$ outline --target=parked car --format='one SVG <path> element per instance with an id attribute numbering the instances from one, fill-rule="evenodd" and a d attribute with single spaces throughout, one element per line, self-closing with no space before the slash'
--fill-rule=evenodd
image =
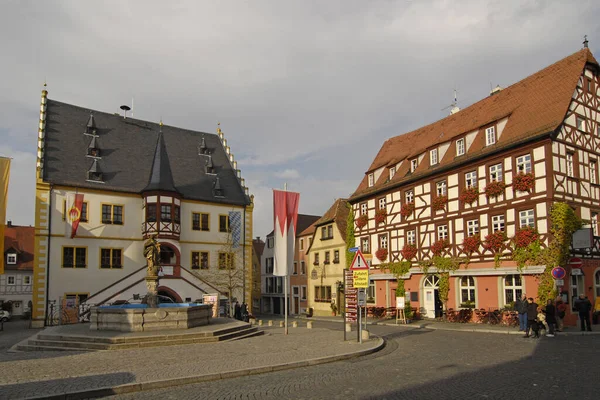
<path id="1" fill-rule="evenodd" d="M 4 310 L 0 310 L 0 321 L 5 322 L 9 320 L 10 320 L 11 316 L 10 312 Z"/>

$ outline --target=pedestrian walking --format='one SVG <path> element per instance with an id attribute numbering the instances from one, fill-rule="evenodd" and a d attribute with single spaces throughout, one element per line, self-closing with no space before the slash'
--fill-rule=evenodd
<path id="1" fill-rule="evenodd" d="M 585 331 L 587 325 L 587 331 L 591 331 L 590 317 L 590 313 L 592 308 L 591 302 L 589 300 L 584 294 L 580 294 L 578 299 L 576 300 L 574 305 L 579 314 L 580 320 L 580 325 L 581 331 Z"/>
<path id="2" fill-rule="evenodd" d="M 526 333 L 524 337 L 527 338 L 531 336 L 531 334 L 535 333 L 535 337 L 539 337 L 538 330 L 540 329 L 534 329 L 538 327 L 538 325 L 536 321 L 537 315 L 538 304 L 533 301 L 535 300 L 531 297 L 529 297 L 527 303 L 527 328 Z"/>
<path id="3" fill-rule="evenodd" d="M 556 321 L 556 310 L 552 299 L 548 299 L 546 306 L 544 311 L 547 325 L 549 329 L 546 336 L 550 337 L 554 337 Z"/>
<path id="4" fill-rule="evenodd" d="M 519 323 L 519 331 L 526 332 L 527 328 L 527 301 L 526 294 L 524 294 L 515 301 L 515 309 L 518 313 Z"/>
<path id="5" fill-rule="evenodd" d="M 244 301 L 241 306 L 241 312 L 242 320 L 245 322 L 249 322 L 249 315 L 247 305 Z"/>
<path id="6" fill-rule="evenodd" d="M 566 314 L 567 306 L 563 301 L 561 296 L 558 296 L 556 300 L 555 306 L 556 314 L 557 332 L 562 332 L 564 328 L 564 324 L 563 320 L 564 320 Z"/>

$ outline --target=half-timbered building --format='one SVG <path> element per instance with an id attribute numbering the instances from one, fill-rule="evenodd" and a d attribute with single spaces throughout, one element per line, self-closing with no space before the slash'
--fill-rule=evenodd
<path id="1" fill-rule="evenodd" d="M 355 233 L 357 245 L 372 258 L 372 275 L 377 305 L 387 307 L 395 306 L 396 276 L 376 268 L 379 264 L 410 260 L 414 266 L 403 277 L 409 303 L 424 317 L 435 317 L 441 314 L 442 306 L 438 298 L 438 278 L 435 267 L 425 273 L 417 264 L 438 255 L 471 260 L 451 273 L 448 308 L 501 309 L 524 293 L 535 298 L 537 294 L 537 276 L 545 270 L 545 265 L 529 265 L 521 271 L 511 259 L 510 239 L 523 228 L 530 227 L 536 230 L 543 245 L 549 244 L 550 208 L 554 202 L 565 202 L 572 206 L 578 216 L 590 222 L 594 235 L 593 247 L 586 250 L 582 270 L 567 269 L 567 276 L 559 289 L 569 303 L 582 292 L 592 300 L 600 296 L 600 240 L 597 223 L 600 210 L 600 179 L 598 167 L 600 160 L 600 95 L 599 64 L 585 44 L 583 49 L 504 89 L 497 87 L 485 98 L 462 110 L 455 109 L 444 119 L 385 141 L 350 200 L 355 216 Z M 488 244 L 495 237 L 499 239 L 496 248 Z M 567 315 L 567 322 L 575 323 L 575 315 Z"/>

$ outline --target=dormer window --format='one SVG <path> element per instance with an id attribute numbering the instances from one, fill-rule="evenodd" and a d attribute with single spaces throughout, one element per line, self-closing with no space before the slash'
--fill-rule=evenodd
<path id="1" fill-rule="evenodd" d="M 93 163 L 89 170 L 87 172 L 87 179 L 88 181 L 99 182 L 103 182 L 103 175 L 101 170 L 98 164 L 98 160 L 94 159 Z"/>
<path id="2" fill-rule="evenodd" d="M 201 155 L 207 155 L 209 154 L 209 150 L 206 144 L 204 136 L 203 136 L 200 143 L 198 147 L 198 154 Z"/>
<path id="3" fill-rule="evenodd" d="M 434 165 L 438 164 L 438 150 L 436 149 L 434 149 L 430 151 L 430 166 L 434 166 Z"/>
<path id="4" fill-rule="evenodd" d="M 417 159 L 413 159 L 412 161 L 411 159 L 411 170 L 410 168 L 411 173 L 415 172 L 418 166 L 418 161 Z"/>
<path id="5" fill-rule="evenodd" d="M 85 128 L 84 134 L 90 135 L 94 135 L 94 137 L 97 133 L 97 130 L 93 113 L 90 113 L 90 116 L 86 125 L 86 130 Z"/>
<path id="6" fill-rule="evenodd" d="M 374 175 L 375 174 L 371 173 L 369 174 L 368 175 L 368 186 L 371 187 L 374 185 Z"/>
<path id="7" fill-rule="evenodd" d="M 396 172 L 396 167 L 394 166 L 395 167 L 390 167 L 389 172 L 389 179 L 392 180 Z"/>
<path id="8" fill-rule="evenodd" d="M 100 157 L 100 149 L 97 142 L 95 135 L 90 142 L 88 146 L 88 150 L 87 155 L 91 157 Z"/>
<path id="9" fill-rule="evenodd" d="M 494 128 L 493 126 L 486 129 L 486 146 L 488 146 L 492 145 L 496 143 L 496 137 L 495 126 Z"/>
<path id="10" fill-rule="evenodd" d="M 208 159 L 206 162 L 205 168 L 205 172 L 208 174 L 213 174 L 215 173 L 214 166 L 212 160 L 212 156 L 209 155 Z"/>
<path id="11" fill-rule="evenodd" d="M 8 265 L 9 264 L 13 265 L 17 263 L 17 254 L 15 253 L 9 253 L 8 252 L 7 257 L 6 261 Z"/>
<path id="12" fill-rule="evenodd" d="M 465 154 L 465 139 L 463 138 L 456 140 L 456 156 L 461 156 Z"/>
<path id="13" fill-rule="evenodd" d="M 213 189 L 213 193 L 215 197 L 224 197 L 223 189 L 221 187 L 219 177 L 217 177 L 215 181 Z"/>

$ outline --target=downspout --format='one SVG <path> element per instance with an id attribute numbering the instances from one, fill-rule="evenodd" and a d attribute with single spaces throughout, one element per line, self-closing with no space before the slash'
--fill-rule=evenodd
<path id="1" fill-rule="evenodd" d="M 54 186 L 50 185 L 50 189 L 48 207 L 48 242 L 46 255 L 47 259 L 46 274 L 45 304 L 44 325 L 45 327 L 48 316 L 49 296 L 50 265 L 51 240 L 52 208 L 52 199 L 53 187 Z"/>

